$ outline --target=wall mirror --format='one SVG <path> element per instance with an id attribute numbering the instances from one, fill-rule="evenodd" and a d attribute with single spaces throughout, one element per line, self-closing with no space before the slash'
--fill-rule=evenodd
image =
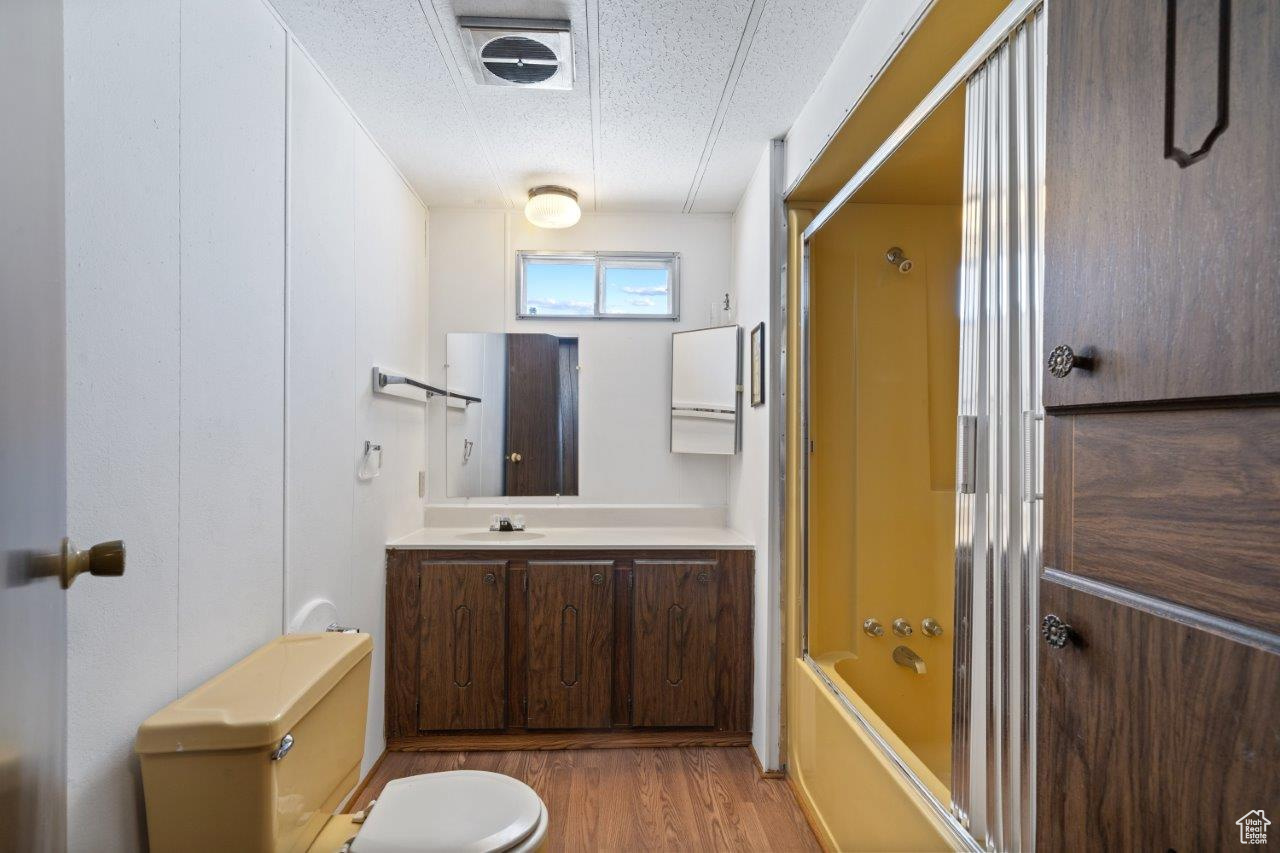
<path id="1" fill-rule="evenodd" d="M 544 334 L 448 333 L 446 343 L 446 388 L 463 397 L 446 398 L 446 484 L 448 497 L 554 496 L 578 494 L 578 339 Z"/>
<path id="2" fill-rule="evenodd" d="M 671 451 L 675 453 L 693 453 L 731 455 L 737 452 L 739 443 L 739 409 L 741 394 L 741 330 L 735 325 L 673 333 L 672 338 Z"/>

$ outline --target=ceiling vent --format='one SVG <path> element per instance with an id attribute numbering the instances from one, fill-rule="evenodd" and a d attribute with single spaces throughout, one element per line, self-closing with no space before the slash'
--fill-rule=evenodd
<path id="1" fill-rule="evenodd" d="M 458 23 L 464 35 L 471 67 L 478 81 L 485 85 L 564 90 L 572 90 L 574 81 L 572 43 L 569 20 L 512 19 L 479 17 L 459 17 Z"/>

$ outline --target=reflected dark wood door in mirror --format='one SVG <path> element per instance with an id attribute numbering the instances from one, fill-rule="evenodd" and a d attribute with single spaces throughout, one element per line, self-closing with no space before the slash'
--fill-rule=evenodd
<path id="1" fill-rule="evenodd" d="M 509 496 L 555 495 L 561 493 L 560 388 L 559 368 L 560 352 L 558 339 L 549 335 L 509 335 L 507 345 L 507 443 L 504 493 Z"/>

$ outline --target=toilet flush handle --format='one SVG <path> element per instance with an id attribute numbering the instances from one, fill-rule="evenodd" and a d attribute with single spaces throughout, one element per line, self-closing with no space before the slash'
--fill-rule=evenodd
<path id="1" fill-rule="evenodd" d="M 287 733 L 282 739 L 276 749 L 271 752 L 269 756 L 271 761 L 278 761 L 284 758 L 294 746 L 294 739 L 291 733 Z"/>

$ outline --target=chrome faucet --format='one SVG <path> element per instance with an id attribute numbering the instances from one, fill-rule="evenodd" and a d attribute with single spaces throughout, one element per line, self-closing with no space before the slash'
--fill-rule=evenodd
<path id="1" fill-rule="evenodd" d="M 892 655 L 894 662 L 904 667 L 913 669 L 917 674 L 922 675 L 926 673 L 926 666 L 924 660 L 916 653 L 911 649 L 903 645 L 900 645 L 894 648 Z"/>

